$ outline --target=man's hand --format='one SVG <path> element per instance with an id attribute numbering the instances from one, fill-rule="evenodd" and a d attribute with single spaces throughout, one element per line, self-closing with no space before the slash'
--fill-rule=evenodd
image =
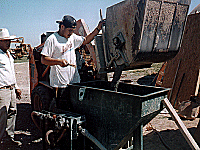
<path id="1" fill-rule="evenodd" d="M 20 89 L 15 89 L 16 96 L 20 101 L 21 97 L 21 93 L 22 93 Z"/>
<path id="2" fill-rule="evenodd" d="M 63 59 L 59 59 L 51 58 L 52 57 L 42 55 L 41 59 L 41 63 L 47 65 L 51 66 L 56 65 L 61 65 L 59 66 L 64 67 L 68 66 L 68 64 L 67 60 Z"/>
<path id="3" fill-rule="evenodd" d="M 107 19 L 104 19 L 100 21 L 99 22 L 97 27 L 100 31 L 102 28 L 102 26 L 105 26 L 106 20 Z"/>
<path id="4" fill-rule="evenodd" d="M 98 25 L 93 31 L 93 32 L 86 36 L 84 41 L 83 41 L 82 45 L 85 45 L 91 42 L 94 38 L 99 32 L 102 28 L 102 26 L 105 26 L 106 20 L 106 19 L 101 20 L 103 21 L 99 21 Z"/>
<path id="5" fill-rule="evenodd" d="M 60 61 L 60 65 L 61 67 L 65 67 L 69 65 L 70 64 L 66 61 L 68 60 L 62 59 Z"/>
<path id="6" fill-rule="evenodd" d="M 62 67 L 71 66 L 76 68 L 76 65 L 72 64 L 70 64 L 64 59 L 62 59 L 60 65 Z"/>

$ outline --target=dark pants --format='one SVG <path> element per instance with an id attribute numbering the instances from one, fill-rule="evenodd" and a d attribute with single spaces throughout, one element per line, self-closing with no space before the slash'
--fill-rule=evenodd
<path id="1" fill-rule="evenodd" d="M 72 111 L 72 107 L 69 95 L 69 90 L 66 86 L 66 88 L 54 88 L 54 97 L 56 101 L 56 105 L 58 109 L 66 110 L 68 111 Z"/>
<path id="2" fill-rule="evenodd" d="M 5 132 L 7 123 L 6 121 L 7 119 L 7 113 L 6 106 L 5 106 L 1 108 L 0 111 L 0 142 L 2 140 L 4 132 Z"/>

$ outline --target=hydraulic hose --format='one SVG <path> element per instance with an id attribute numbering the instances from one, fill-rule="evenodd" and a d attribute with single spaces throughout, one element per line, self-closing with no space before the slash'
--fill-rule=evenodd
<path id="1" fill-rule="evenodd" d="M 149 123 L 153 130 L 159 137 L 159 138 L 167 150 L 171 150 L 171 148 L 167 145 L 158 131 L 153 127 L 151 123 Z"/>
<path id="2" fill-rule="evenodd" d="M 51 145 L 51 142 L 49 140 L 49 135 L 55 131 L 52 130 L 50 130 L 46 132 L 46 140 L 49 145 Z M 61 134 L 59 138 L 57 139 L 56 143 L 55 143 L 54 142 L 54 147 L 55 145 L 57 143 L 61 140 L 63 136 L 66 131 L 66 129 L 64 129 Z"/>
<path id="3" fill-rule="evenodd" d="M 38 113 L 34 111 L 31 113 L 31 117 L 34 123 L 38 129 L 42 132 L 42 130 L 37 123 L 34 117 L 35 116 L 33 115 L 38 116 Z M 46 137 L 45 138 L 46 140 L 49 145 L 51 144 L 49 140 L 49 138 L 48 138 L 50 133 L 53 133 L 53 130 L 50 130 L 46 132 Z M 66 128 L 65 130 L 64 128 L 60 136 L 57 140 L 56 142 L 58 143 L 62 138 L 65 132 L 66 132 Z"/>
<path id="4" fill-rule="evenodd" d="M 46 132 L 46 140 L 49 145 L 52 143 L 48 140 L 50 139 L 48 138 L 50 133 L 53 133 L 53 130 L 48 130 L 50 131 Z"/>
<path id="5" fill-rule="evenodd" d="M 66 131 L 66 129 L 63 129 L 63 131 L 59 138 L 58 138 L 56 142 L 58 143 L 62 138 L 64 134 Z"/>
<path id="6" fill-rule="evenodd" d="M 38 116 L 37 115 L 37 114 L 34 110 L 31 114 L 31 117 L 34 123 L 38 129 L 42 132 L 42 130 L 37 123 L 34 118 L 34 115 Z"/>

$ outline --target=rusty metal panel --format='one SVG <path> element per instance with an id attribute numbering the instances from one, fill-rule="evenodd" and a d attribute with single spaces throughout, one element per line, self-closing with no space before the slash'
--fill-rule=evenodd
<path id="1" fill-rule="evenodd" d="M 173 90 L 171 94 L 171 102 L 174 107 L 178 109 L 180 103 L 186 100 L 190 99 L 191 95 L 194 95 L 196 87 L 198 76 L 200 65 L 200 13 L 196 13 L 198 14 L 193 14 L 188 16 L 185 31 L 183 37 L 183 41 L 179 52 L 174 59 L 170 60 L 167 65 L 166 67 L 162 86 L 165 87 L 170 87 L 174 84 Z M 177 76 L 175 81 L 175 85 L 173 82 L 175 77 L 177 71 Z"/>
<path id="2" fill-rule="evenodd" d="M 185 23 L 187 14 L 189 7 L 188 5 L 177 5 L 175 14 L 174 21 L 172 28 L 172 32 L 170 41 L 169 50 L 170 51 L 175 50 L 173 49 L 178 49 L 180 46 L 183 33 Z"/>
<path id="3" fill-rule="evenodd" d="M 141 43 L 139 50 L 140 48 L 140 52 L 151 52 L 153 48 L 154 44 L 154 38 L 156 33 L 156 29 L 159 17 L 160 8 L 161 6 L 161 2 L 157 1 L 149 1 L 147 5 L 145 18 L 144 19 L 144 23 L 142 39 L 140 45 Z"/>
<path id="4" fill-rule="evenodd" d="M 95 50 L 97 65 L 97 69 L 99 73 L 104 73 L 105 71 L 104 69 L 106 68 L 105 57 L 104 58 L 103 46 L 103 42 L 102 37 L 97 35 L 94 39 L 95 39 Z"/>
<path id="5" fill-rule="evenodd" d="M 29 65 L 30 79 L 30 94 L 31 94 L 33 89 L 38 85 L 38 73 L 36 65 L 35 60 L 33 53 L 33 49 L 31 48 L 30 47 L 29 54 L 30 58 L 29 59 Z"/>
<path id="6" fill-rule="evenodd" d="M 137 5 L 137 3 L 140 1 L 138 0 L 127 0 L 110 7 L 107 8 L 106 17 L 106 45 L 108 53 L 113 53 L 114 56 L 115 54 L 115 47 L 113 43 L 113 38 L 120 32 L 123 34 L 126 42 L 125 45 L 126 49 L 124 49 L 124 53 L 126 54 L 128 61 L 130 61 L 132 60 L 133 40 L 133 36 L 135 33 L 134 28 L 136 20 L 135 19 L 136 14 L 138 10 Z"/>
<path id="7" fill-rule="evenodd" d="M 188 5 L 182 5 L 173 3 L 165 2 L 161 3 L 160 1 L 149 1 L 147 5 L 146 15 L 145 18 L 143 34 L 141 42 L 140 52 L 162 51 L 166 51 L 170 50 L 173 51 L 177 51 L 180 46 L 182 36 L 186 18 L 188 9 Z"/>
<path id="8" fill-rule="evenodd" d="M 166 0 L 167 2 L 176 3 L 177 3 L 185 5 L 190 5 L 191 1 L 192 0 Z M 161 1 L 163 0 L 158 0 Z"/>
<path id="9" fill-rule="evenodd" d="M 162 4 L 159 18 L 159 22 L 158 24 L 155 42 L 154 47 L 156 52 L 156 50 L 167 50 L 168 48 L 168 44 L 171 33 L 171 30 L 173 18 L 175 10 L 176 4 L 171 3 L 167 3 L 167 2 Z M 174 49 L 175 52 L 178 49 Z"/>

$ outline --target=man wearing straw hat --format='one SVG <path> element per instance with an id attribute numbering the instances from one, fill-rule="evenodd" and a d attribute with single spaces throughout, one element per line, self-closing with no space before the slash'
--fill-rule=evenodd
<path id="1" fill-rule="evenodd" d="M 14 67 L 14 61 L 9 51 L 8 50 L 10 47 L 11 41 L 16 37 L 14 36 L 10 36 L 8 30 L 5 28 L 1 28 L 0 31 L 0 142 L 2 139 L 4 134 L 4 139 L 15 142 L 14 141 L 14 134 L 16 115 L 16 96 L 19 100 L 21 97 L 21 91 L 18 87 L 16 81 Z"/>

